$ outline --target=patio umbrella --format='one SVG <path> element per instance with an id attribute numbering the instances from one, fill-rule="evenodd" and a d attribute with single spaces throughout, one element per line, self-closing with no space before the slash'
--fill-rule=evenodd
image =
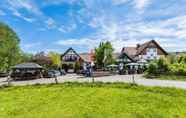
<path id="1" fill-rule="evenodd" d="M 136 66 L 140 64 L 137 63 L 128 63 L 130 64 L 125 64 L 131 66 Z"/>
<path id="2" fill-rule="evenodd" d="M 106 66 L 108 67 L 118 67 L 118 65 L 112 64 L 110 65 Z"/>

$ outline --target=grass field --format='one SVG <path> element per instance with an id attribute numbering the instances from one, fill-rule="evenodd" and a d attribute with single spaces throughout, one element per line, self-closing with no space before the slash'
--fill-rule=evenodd
<path id="1" fill-rule="evenodd" d="M 71 83 L 63 83 L 65 84 L 53 85 L 44 85 L 17 87 L 10 87 L 0 88 L 0 118 L 186 118 L 186 92 L 185 90 L 170 88 L 146 87 L 123 84 L 118 83 L 114 84 L 105 84 L 99 83 L 93 84 L 83 83 L 85 84 Z"/>
<path id="2" fill-rule="evenodd" d="M 155 79 L 166 80 L 175 80 L 182 81 L 186 81 L 186 76 L 182 76 L 170 75 L 161 75 Z"/>

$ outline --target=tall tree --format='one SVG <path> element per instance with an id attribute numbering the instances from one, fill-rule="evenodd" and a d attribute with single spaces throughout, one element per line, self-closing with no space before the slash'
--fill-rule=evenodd
<path id="1" fill-rule="evenodd" d="M 47 69 L 51 67 L 52 63 L 52 59 L 46 55 L 45 54 L 44 52 L 40 52 L 36 54 L 32 57 L 31 62 L 37 63 L 38 64 L 42 66 Z"/>
<path id="2" fill-rule="evenodd" d="M 52 61 L 52 66 L 56 68 L 59 68 L 61 65 L 61 55 L 59 53 L 55 52 L 49 52 L 48 55 L 48 57 L 50 57 Z"/>
<path id="3" fill-rule="evenodd" d="M 29 53 L 27 53 L 21 52 L 21 63 L 27 62 L 31 62 L 31 61 L 33 58 L 33 54 Z"/>
<path id="4" fill-rule="evenodd" d="M 8 26 L 3 23 L 0 23 L 0 71 L 5 71 L 9 69 L 10 69 L 10 67 L 15 65 L 16 64 L 20 62 L 20 55 L 21 53 L 19 45 L 20 40 L 14 31 Z"/>
<path id="5" fill-rule="evenodd" d="M 114 50 L 111 43 L 107 41 L 108 42 L 102 42 L 100 43 L 98 48 L 95 49 L 95 59 L 98 66 L 101 67 L 105 66 L 109 64 L 113 63 L 114 59 L 113 61 L 113 55 L 112 55 Z"/>

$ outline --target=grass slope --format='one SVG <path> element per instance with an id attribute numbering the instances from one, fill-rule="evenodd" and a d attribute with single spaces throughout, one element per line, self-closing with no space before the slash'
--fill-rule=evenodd
<path id="1" fill-rule="evenodd" d="M 64 83 L 66 84 L 52 85 L 44 85 L 32 86 L 16 87 L 0 88 L 0 118 L 185 118 L 186 114 L 186 91 L 184 90 L 169 88 L 146 87 L 138 86 L 133 86 L 126 84 L 104 84 L 100 83 L 92 84 Z"/>

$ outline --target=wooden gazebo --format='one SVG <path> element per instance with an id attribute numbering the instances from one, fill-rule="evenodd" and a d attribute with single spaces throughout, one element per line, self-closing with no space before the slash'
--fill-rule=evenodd
<path id="1" fill-rule="evenodd" d="M 11 78 L 16 79 L 34 79 L 41 78 L 42 76 L 42 71 L 43 67 L 35 63 L 21 63 L 23 64 L 19 64 L 13 67 L 12 68 Z"/>

